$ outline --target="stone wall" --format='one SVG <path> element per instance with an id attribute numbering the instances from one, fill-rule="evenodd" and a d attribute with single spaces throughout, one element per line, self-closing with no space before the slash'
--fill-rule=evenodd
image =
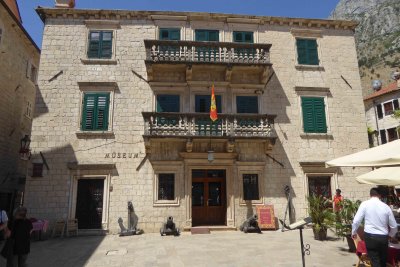
<path id="1" fill-rule="evenodd" d="M 26 134 L 30 135 L 33 112 L 36 90 L 35 84 L 27 76 L 27 66 L 32 64 L 37 67 L 39 66 L 39 52 L 28 39 L 12 18 L 3 5 L 0 5 L 0 28 L 2 32 L 0 42 L 0 89 L 2 93 L 0 101 L 0 192 L 4 194 L 12 194 L 16 190 L 23 191 L 23 185 L 26 174 L 26 162 L 20 159 L 19 152 L 20 146 L 20 141 Z M 3 202 L 4 198 L 0 202 L 1 207 L 9 211 L 9 206 Z"/>

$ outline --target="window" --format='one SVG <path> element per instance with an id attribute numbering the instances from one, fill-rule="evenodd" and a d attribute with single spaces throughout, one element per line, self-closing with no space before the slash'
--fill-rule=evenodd
<path id="1" fill-rule="evenodd" d="M 258 178 L 258 174 L 243 174 L 243 200 L 259 200 L 259 191 Z"/>
<path id="2" fill-rule="evenodd" d="M 33 65 L 31 65 L 30 72 L 30 80 L 34 83 L 36 84 L 37 80 L 37 68 Z"/>
<path id="3" fill-rule="evenodd" d="M 380 104 L 376 105 L 377 112 L 378 118 L 378 119 L 382 119 L 383 117 L 382 106 L 383 105 Z"/>
<path id="4" fill-rule="evenodd" d="M 173 173 L 161 173 L 159 174 L 158 175 L 158 200 L 174 200 L 175 198 L 174 188 L 175 186 L 175 174 Z"/>
<path id="5" fill-rule="evenodd" d="M 327 128 L 325 111 L 325 107 L 324 98 L 320 97 L 301 97 L 302 106 L 303 120 L 303 129 L 305 133 L 327 133 Z"/>
<path id="6" fill-rule="evenodd" d="M 173 95 L 159 94 L 161 95 L 157 95 L 156 102 L 157 102 L 156 111 L 157 112 L 179 112 L 180 110 L 180 96 L 178 95 Z"/>
<path id="7" fill-rule="evenodd" d="M 0 46 L 1 44 L 3 32 L 2 28 L 0 28 Z"/>
<path id="8" fill-rule="evenodd" d="M 376 105 L 377 115 L 378 115 L 378 119 L 382 119 L 384 117 L 382 116 L 387 116 L 392 115 L 394 110 L 398 110 L 399 108 L 399 103 L 398 99 L 394 99 L 394 100 L 381 104 Z"/>
<path id="9" fill-rule="evenodd" d="M 396 128 L 389 128 L 391 129 L 387 129 L 388 138 L 388 142 L 390 142 L 398 139 L 397 132 Z"/>
<path id="10" fill-rule="evenodd" d="M 33 163 L 32 173 L 32 177 L 43 177 L 43 163 Z"/>
<path id="11" fill-rule="evenodd" d="M 386 103 L 383 105 L 384 109 L 385 116 L 387 116 L 393 114 L 393 106 L 392 102 L 387 102 L 389 103 Z"/>
<path id="12" fill-rule="evenodd" d="M 233 34 L 233 40 L 234 42 L 249 43 L 253 43 L 253 32 L 244 32 L 234 31 Z"/>
<path id="13" fill-rule="evenodd" d="M 85 93 L 83 99 L 83 108 L 81 126 L 81 130 L 86 131 L 107 131 L 108 129 L 109 106 L 110 98 L 110 93 Z"/>
<path id="14" fill-rule="evenodd" d="M 296 39 L 297 51 L 298 60 L 298 64 L 309 65 L 319 65 L 317 43 L 316 39 Z"/>
<path id="15" fill-rule="evenodd" d="M 387 143 L 386 132 L 385 130 L 380 130 L 381 144 L 383 144 Z"/>
<path id="16" fill-rule="evenodd" d="M 178 28 L 160 28 L 159 33 L 159 39 L 162 40 L 180 40 L 180 29 Z"/>
<path id="17" fill-rule="evenodd" d="M 110 59 L 112 56 L 112 46 L 113 32 L 111 31 L 90 31 L 89 36 L 88 54 L 88 58 L 105 59 Z"/>
<path id="18" fill-rule="evenodd" d="M 196 95 L 195 98 L 195 112 L 208 112 L 210 111 L 211 99 L 211 95 Z M 222 106 L 221 99 L 221 95 L 215 95 L 216 100 L 217 110 L 218 113 L 222 113 Z"/>
<path id="19" fill-rule="evenodd" d="M 195 30 L 195 41 L 219 41 L 219 31 L 217 30 L 206 30 L 200 29 L 202 30 Z"/>
<path id="20" fill-rule="evenodd" d="M 32 118 L 32 105 L 30 101 L 26 101 L 26 103 L 25 116 L 29 117 L 27 118 Z"/>
<path id="21" fill-rule="evenodd" d="M 259 112 L 258 109 L 258 97 L 256 96 L 236 96 L 236 107 L 237 113 L 253 113 L 257 114 Z"/>
<path id="22" fill-rule="evenodd" d="M 329 199 L 331 199 L 332 195 L 331 190 L 331 177 L 329 176 L 314 176 L 312 177 L 308 177 L 308 183 L 309 195 L 323 196 Z"/>

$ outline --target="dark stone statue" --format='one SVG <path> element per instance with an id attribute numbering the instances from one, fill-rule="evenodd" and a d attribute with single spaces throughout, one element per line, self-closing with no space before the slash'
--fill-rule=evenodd
<path id="1" fill-rule="evenodd" d="M 170 215 L 167 219 L 167 222 L 163 224 L 163 226 L 160 230 L 161 237 L 162 236 L 166 235 L 170 235 L 179 236 L 180 233 L 179 228 L 178 229 L 173 221 L 173 217 L 171 216 Z"/>
<path id="2" fill-rule="evenodd" d="M 245 221 L 244 222 L 240 227 L 240 231 L 242 231 L 245 233 L 251 233 L 249 232 L 257 233 L 261 233 L 261 230 L 258 225 L 258 216 L 255 214 L 249 218 Z"/>

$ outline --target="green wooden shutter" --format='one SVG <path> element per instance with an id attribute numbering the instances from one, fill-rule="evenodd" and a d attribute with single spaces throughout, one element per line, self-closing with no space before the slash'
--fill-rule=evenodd
<path id="1" fill-rule="evenodd" d="M 97 97 L 97 106 L 95 120 L 96 118 L 95 129 L 96 130 L 107 130 L 108 128 L 108 124 L 109 104 L 109 94 L 98 94 Z"/>
<path id="2" fill-rule="evenodd" d="M 82 131 L 83 130 L 93 130 L 94 128 L 95 113 L 96 103 L 96 96 L 92 94 L 85 94 L 84 96 L 82 117 L 81 126 Z"/>
<path id="3" fill-rule="evenodd" d="M 110 93 L 99 93 L 101 94 L 93 93 L 88 93 L 84 95 L 82 118 L 81 125 L 81 130 L 103 130 L 103 131 L 108 129 L 109 106 L 110 98 Z"/>
<path id="4" fill-rule="evenodd" d="M 308 63 L 310 65 L 319 65 L 318 50 L 317 41 L 314 39 L 309 39 L 305 41 L 307 41 L 307 45 Z"/>
<path id="5" fill-rule="evenodd" d="M 302 106 L 303 120 L 303 124 L 304 132 L 308 133 L 313 132 L 314 132 L 315 127 L 314 120 L 315 113 L 314 115 L 313 101 L 313 98 L 303 97 L 302 98 Z"/>
<path id="6" fill-rule="evenodd" d="M 94 31 L 89 33 L 89 37 L 88 54 L 88 58 L 99 58 L 100 44 L 101 33 L 97 31 Z"/>
<path id="7" fill-rule="evenodd" d="M 314 116 L 315 124 L 315 132 L 318 133 L 325 133 L 327 132 L 326 117 L 325 110 L 325 106 L 324 99 L 322 98 L 314 98 L 313 101 L 314 106 L 314 110 L 315 118 Z"/>
<path id="8" fill-rule="evenodd" d="M 113 35 L 111 31 L 104 31 L 102 32 L 101 33 L 101 45 L 100 54 L 100 58 L 108 58 L 108 59 L 112 57 L 112 45 Z"/>
<path id="9" fill-rule="evenodd" d="M 304 132 L 309 133 L 326 133 L 327 131 L 325 107 L 324 99 L 319 97 L 301 97 L 302 102 L 303 124 Z"/>
<path id="10" fill-rule="evenodd" d="M 298 60 L 298 64 L 308 64 L 307 47 L 307 40 L 301 39 L 297 39 L 296 42 L 297 48 Z"/>
<path id="11" fill-rule="evenodd" d="M 217 30 L 195 30 L 195 40 L 198 41 L 219 41 L 219 31 Z"/>

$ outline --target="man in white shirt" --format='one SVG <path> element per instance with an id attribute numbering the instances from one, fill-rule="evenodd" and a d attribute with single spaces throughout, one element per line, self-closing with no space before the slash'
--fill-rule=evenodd
<path id="1" fill-rule="evenodd" d="M 380 195 L 377 188 L 372 188 L 370 191 L 371 198 L 369 200 L 362 202 L 354 218 L 352 226 L 352 234 L 353 238 L 357 238 L 357 231 L 360 224 L 365 219 L 364 232 L 364 238 L 367 250 L 367 253 L 371 260 L 372 267 L 385 267 L 386 263 L 388 246 L 388 239 L 394 237 L 397 232 L 397 225 L 392 211 L 387 204 L 384 203 L 379 199 Z"/>

